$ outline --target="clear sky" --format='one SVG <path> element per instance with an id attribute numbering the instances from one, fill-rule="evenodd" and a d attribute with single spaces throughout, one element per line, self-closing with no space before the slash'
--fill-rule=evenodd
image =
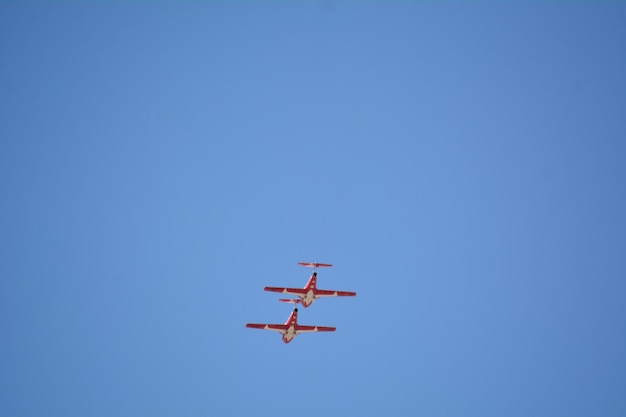
<path id="1" fill-rule="evenodd" d="M 188 1 L 12 2 L 0 2 L 0 414 L 4 416 L 225 416 L 457 416 L 461 417 L 626 416 L 626 2 L 565 1 L 225 2 Z M 303 334 L 286 346 L 278 334 L 245 328 L 245 322 L 284 323 L 293 307 L 277 302 L 279 295 L 262 291 L 264 286 L 304 286 L 310 271 L 296 265 L 301 260 L 335 264 L 319 273 L 319 287 L 359 292 L 356 298 L 321 300 L 300 312 L 300 323 L 338 327 L 335 333 Z"/>

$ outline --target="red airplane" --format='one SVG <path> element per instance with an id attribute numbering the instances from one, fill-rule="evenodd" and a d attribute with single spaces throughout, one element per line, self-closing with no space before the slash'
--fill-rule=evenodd
<path id="1" fill-rule="evenodd" d="M 335 327 L 299 325 L 297 322 L 297 315 L 298 309 L 295 307 L 285 324 L 265 324 L 247 323 L 245 327 L 266 330 L 271 330 L 281 332 L 284 343 L 290 343 L 298 334 L 308 332 L 333 332 L 337 329 Z"/>
<path id="2" fill-rule="evenodd" d="M 298 296 L 300 301 L 305 308 L 308 307 L 316 300 L 323 297 L 340 296 L 356 296 L 356 292 L 325 290 L 317 289 L 316 283 L 317 275 L 315 268 L 320 267 L 332 267 L 332 264 L 312 263 L 299 262 L 298 265 L 314 268 L 314 272 L 303 289 L 299 288 L 271 287 L 265 287 L 263 290 Z M 280 301 L 287 302 L 295 302 L 292 300 L 280 299 Z"/>

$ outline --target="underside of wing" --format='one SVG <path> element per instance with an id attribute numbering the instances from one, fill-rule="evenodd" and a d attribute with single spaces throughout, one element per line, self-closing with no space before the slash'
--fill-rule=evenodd
<path id="1" fill-rule="evenodd" d="M 264 289 L 265 291 L 276 292 L 284 294 L 288 294 L 300 296 L 304 296 L 306 292 L 304 289 L 295 288 L 277 287 L 265 287 Z"/>
<path id="2" fill-rule="evenodd" d="M 264 330 L 268 330 L 277 331 L 281 332 L 286 330 L 286 325 L 280 324 L 262 324 L 252 323 L 248 323 L 247 322 L 246 327 Z"/>
<path id="3" fill-rule="evenodd" d="M 344 291 L 322 290 L 317 289 L 315 293 L 318 297 L 342 296 L 356 296 L 356 292 Z"/>
<path id="4" fill-rule="evenodd" d="M 309 332 L 332 332 L 336 330 L 336 328 L 335 327 L 323 326 L 316 326 L 298 325 L 295 330 L 297 334 Z"/>

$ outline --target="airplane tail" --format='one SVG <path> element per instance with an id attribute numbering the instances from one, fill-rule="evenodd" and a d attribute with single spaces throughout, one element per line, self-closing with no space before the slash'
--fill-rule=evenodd
<path id="1" fill-rule="evenodd" d="M 303 302 L 299 299 L 279 299 L 280 303 L 281 302 L 289 303 L 296 304 Z"/>
<path id="2" fill-rule="evenodd" d="M 297 321 L 298 309 L 296 306 L 286 321 L 284 325 L 288 327 L 292 325 L 297 325 Z"/>
<path id="3" fill-rule="evenodd" d="M 332 264 L 328 264 L 311 262 L 299 262 L 298 265 L 306 267 L 316 268 L 321 267 L 332 267 Z"/>

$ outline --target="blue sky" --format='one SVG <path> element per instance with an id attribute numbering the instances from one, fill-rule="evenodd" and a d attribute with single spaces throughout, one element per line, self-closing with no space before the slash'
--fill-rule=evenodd
<path id="1" fill-rule="evenodd" d="M 626 160 L 626 4 L 622 2 L 308 2 L 0 2 L 0 414 L 15 416 L 340 416 L 622 416 L 626 414 L 625 200 Z M 303 334 L 286 346 L 278 334 L 244 328 L 246 322 L 284 323 L 292 309 L 263 286 L 304 286 L 310 271 L 296 265 L 300 260 L 334 263 L 333 269 L 320 270 L 319 287 L 359 292 L 356 298 L 322 300 L 300 313 L 300 323 L 337 326 L 336 333 Z"/>

